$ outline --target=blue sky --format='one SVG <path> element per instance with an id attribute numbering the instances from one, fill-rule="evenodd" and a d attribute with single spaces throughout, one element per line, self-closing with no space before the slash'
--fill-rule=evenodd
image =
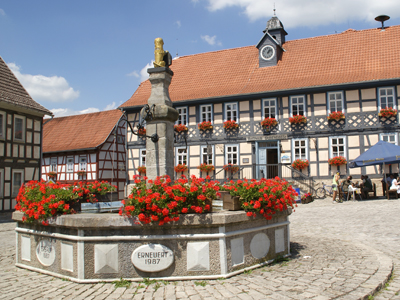
<path id="1" fill-rule="evenodd" d="M 154 39 L 161 36 L 164 40 L 164 49 L 170 51 L 173 57 L 219 50 L 254 45 L 260 40 L 267 22 L 273 15 L 274 2 L 277 15 L 288 33 L 287 40 L 339 33 L 350 28 L 358 30 L 380 27 L 373 17 L 384 13 L 391 17 L 386 26 L 400 25 L 400 5 L 395 0 L 336 0 L 326 1 L 304 0 L 155 0 L 150 1 L 134 0 L 129 1 L 79 0 L 58 1 L 50 0 L 30 0 L 6 1 L 0 0 L 0 54 L 35 100 L 59 116 L 98 111 L 115 108 L 129 99 L 146 75 L 146 70 L 153 58 Z"/>

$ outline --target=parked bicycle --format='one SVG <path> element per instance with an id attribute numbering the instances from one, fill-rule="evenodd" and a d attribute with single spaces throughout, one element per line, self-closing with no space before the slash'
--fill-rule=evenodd
<path id="1" fill-rule="evenodd" d="M 328 193 L 328 195 L 333 196 L 333 194 L 332 185 L 327 185 L 322 182 L 322 184 L 323 186 L 316 189 L 314 189 L 314 194 L 316 197 L 321 199 L 326 197 Z"/>

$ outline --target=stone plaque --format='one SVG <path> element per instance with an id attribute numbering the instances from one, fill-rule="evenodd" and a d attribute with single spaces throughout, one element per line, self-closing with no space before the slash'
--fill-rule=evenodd
<path id="1" fill-rule="evenodd" d="M 260 259 L 266 256 L 269 250 L 270 246 L 270 241 L 268 237 L 265 233 L 257 233 L 252 239 L 250 245 L 250 249 L 252 256 L 258 259 Z"/>
<path id="2" fill-rule="evenodd" d="M 138 247 L 132 254 L 131 259 L 134 266 L 138 269 L 142 271 L 149 272 L 158 272 L 167 269 L 172 264 L 174 260 L 174 256 L 173 251 L 165 246 L 158 244 L 148 244 Z"/>
<path id="3" fill-rule="evenodd" d="M 36 255 L 40 263 L 45 266 L 49 266 L 53 264 L 55 260 L 55 254 L 56 256 L 55 250 L 55 246 L 54 246 L 56 242 L 55 240 L 47 239 L 42 239 L 38 244 L 36 250 Z"/>

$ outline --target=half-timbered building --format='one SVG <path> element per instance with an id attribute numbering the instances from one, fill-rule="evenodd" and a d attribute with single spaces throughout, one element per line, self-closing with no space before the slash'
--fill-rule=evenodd
<path id="1" fill-rule="evenodd" d="M 45 120 L 43 128 L 43 146 L 42 179 L 45 180 L 53 179 L 62 183 L 71 183 L 79 181 L 100 181 L 104 180 L 110 182 L 118 187 L 119 199 L 123 199 L 126 179 L 126 150 L 125 146 L 126 130 L 126 119 L 123 113 L 119 110 L 110 110 L 101 112 L 62 117 Z"/>
<path id="2" fill-rule="evenodd" d="M 289 166 L 296 159 L 309 160 L 309 166 L 301 171 L 305 175 L 321 180 L 330 178 L 335 171 L 340 170 L 342 174 L 358 175 L 362 173 L 377 178 L 381 176 L 379 168 L 375 166 L 351 169 L 346 164 L 339 166 L 328 164 L 331 158 L 341 156 L 348 161 L 357 157 L 381 139 L 397 144 L 399 140 L 399 119 L 397 115 L 386 117 L 380 116 L 381 109 L 389 107 L 397 109 L 400 90 L 400 26 L 394 26 L 357 31 L 350 29 L 341 33 L 296 40 L 286 41 L 286 31 L 277 17 L 272 17 L 256 45 L 174 58 L 171 68 L 174 74 L 169 90 L 171 99 L 180 116 L 177 123 L 186 125 L 188 130 L 176 134 L 175 146 L 176 152 L 175 164 L 184 163 L 188 164 L 188 174 L 205 176 L 197 167 L 203 163 L 213 164 L 216 170 L 209 174 L 220 180 L 230 176 L 229 171 L 222 168 L 228 163 L 240 165 L 239 177 L 254 178 L 284 176 L 285 171 L 294 172 Z M 140 119 L 140 109 L 146 104 L 150 94 L 151 86 L 148 80 L 142 83 L 129 100 L 121 106 L 127 113 L 129 122 L 135 125 Z M 128 143 L 129 177 L 137 172 L 137 167 L 145 163 L 145 141 L 127 132 Z M 228 120 L 234 120 L 239 125 L 237 129 L 224 129 L 224 122 Z M 266 118 L 275 118 L 277 123 L 265 128 L 260 123 Z M 198 124 L 204 121 L 211 121 L 212 128 L 205 130 L 198 129 Z M 338 120 L 327 118 L 331 112 L 342 112 Z M 293 116 L 305 117 L 299 123 L 293 123 Z M 393 172 L 397 172 L 397 166 L 391 166 Z"/>
<path id="3" fill-rule="evenodd" d="M 33 100 L 0 56 L 0 212 L 12 210 L 16 204 L 16 197 L 22 184 L 31 180 L 39 180 L 40 176 L 40 170 L 42 138 L 42 120 L 44 115 L 52 116 L 51 112 Z"/>

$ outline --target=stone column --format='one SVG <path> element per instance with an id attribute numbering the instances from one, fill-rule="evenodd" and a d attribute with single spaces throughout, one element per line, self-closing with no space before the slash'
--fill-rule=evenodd
<path id="1" fill-rule="evenodd" d="M 173 181 L 174 177 L 174 124 L 178 117 L 178 112 L 172 106 L 172 102 L 169 97 L 169 86 L 174 73 L 167 67 L 148 68 L 149 78 L 151 85 L 151 94 L 147 104 L 150 106 L 155 105 L 151 111 L 153 114 L 152 120 L 146 120 L 146 133 L 149 137 L 156 133 L 160 139 L 155 143 L 150 139 L 146 139 L 146 174 L 149 179 L 154 180 L 157 176 L 168 175 Z"/>

